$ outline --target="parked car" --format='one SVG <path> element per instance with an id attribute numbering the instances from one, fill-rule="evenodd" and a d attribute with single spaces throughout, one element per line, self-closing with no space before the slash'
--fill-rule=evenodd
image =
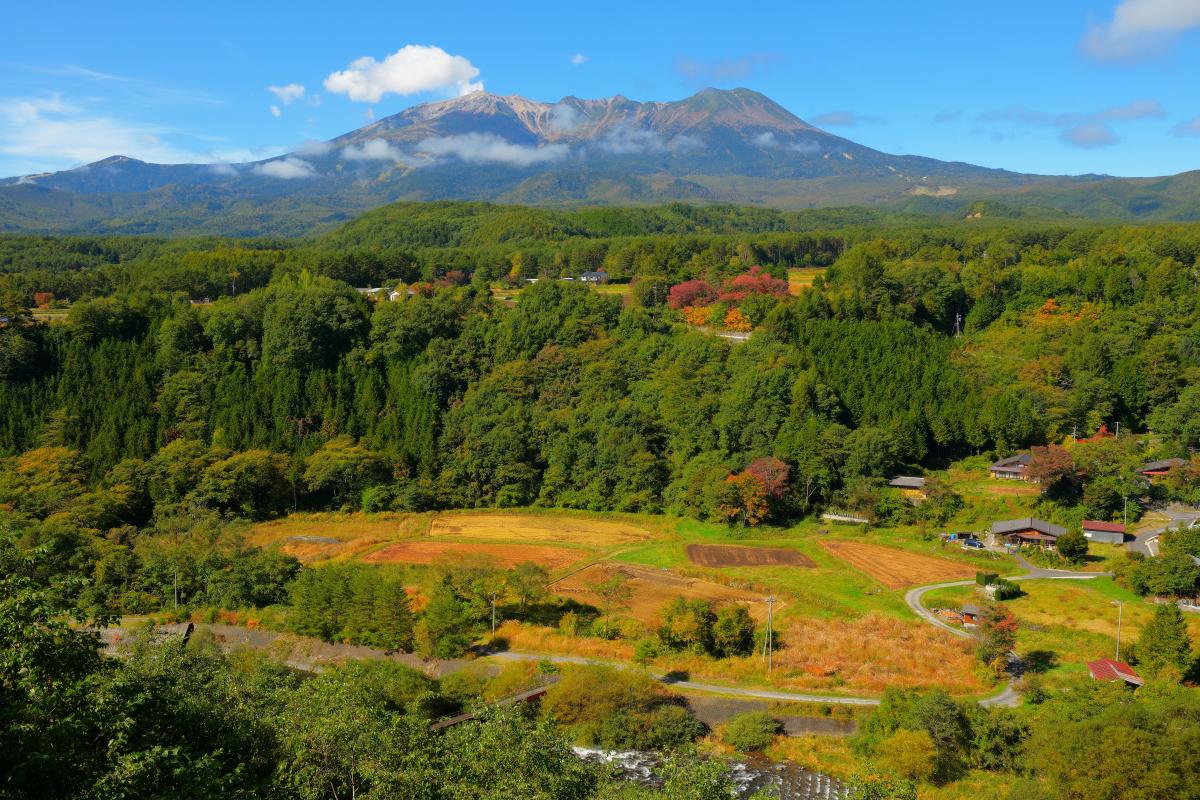
<path id="1" fill-rule="evenodd" d="M 962 541 L 962 549 L 966 550 L 969 549 L 984 549 L 984 544 L 976 539 L 967 539 Z"/>

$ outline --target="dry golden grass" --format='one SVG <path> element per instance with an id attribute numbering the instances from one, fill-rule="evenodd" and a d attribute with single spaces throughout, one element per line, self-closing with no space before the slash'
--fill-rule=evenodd
<path id="1" fill-rule="evenodd" d="M 566 654 L 603 660 L 620 661 L 630 661 L 633 656 L 633 646 L 625 641 L 615 640 L 611 641 L 599 638 L 568 636 L 553 628 L 523 624 L 516 621 L 507 621 L 497 628 L 497 637 L 507 640 L 510 650 L 540 653 Z"/>
<path id="2" fill-rule="evenodd" d="M 278 546 L 281 550 L 307 563 L 333 558 L 348 558 L 360 554 L 381 543 L 417 534 L 425 524 L 424 518 L 418 515 L 385 513 L 381 514 L 352 514 L 327 513 L 323 514 L 298 514 L 252 526 L 248 536 L 248 544 L 261 547 Z"/>
<path id="3" fill-rule="evenodd" d="M 542 545 L 496 544 L 420 540 L 395 542 L 365 556 L 361 560 L 370 563 L 393 563 L 428 564 L 450 560 L 487 558 L 497 567 L 508 568 L 524 562 L 533 562 L 551 571 L 563 568 L 593 556 L 588 551 Z"/>
<path id="4" fill-rule="evenodd" d="M 1039 494 L 1040 490 L 1038 486 L 1029 483 L 1017 481 L 995 481 L 997 482 L 985 484 L 983 488 L 989 494 L 997 496 L 1035 496 Z"/>
<path id="5" fill-rule="evenodd" d="M 433 519 L 428 535 L 439 538 L 461 538 L 475 540 L 503 540 L 514 541 L 559 542 L 599 547 L 604 547 L 641 542 L 653 538 L 649 531 L 627 523 L 565 516 L 528 514 L 443 514 Z"/>
<path id="6" fill-rule="evenodd" d="M 891 589 L 900 589 L 905 587 L 973 577 L 975 569 L 968 565 L 940 558 L 918 554 L 874 544 L 837 540 L 829 541 L 823 540 L 819 543 L 827 551 Z"/>
<path id="7" fill-rule="evenodd" d="M 778 737 L 766 752 L 767 757 L 774 761 L 785 761 L 794 763 L 809 770 L 819 772 L 843 779 L 848 778 L 863 770 L 864 765 L 852 751 L 846 738 L 835 736 L 806 735 L 791 737 Z"/>
<path id="8" fill-rule="evenodd" d="M 656 624 L 661 620 L 663 608 L 678 597 L 708 600 L 717 605 L 738 602 L 746 604 L 752 616 L 759 620 L 765 619 L 766 611 L 761 595 L 701 579 L 688 577 L 663 569 L 623 564 L 601 563 L 591 565 L 552 584 L 551 588 L 556 594 L 599 607 L 602 601 L 590 587 L 607 579 L 618 573 L 625 577 L 633 594 L 628 606 L 621 613 L 644 623 Z"/>
<path id="9" fill-rule="evenodd" d="M 825 268 L 813 267 L 794 267 L 787 270 L 789 288 L 789 292 L 794 295 L 798 295 L 802 291 L 812 286 L 816 277 L 825 273 Z"/>
<path id="10" fill-rule="evenodd" d="M 889 687 L 941 687 L 953 693 L 978 693 L 987 689 L 976 675 L 972 643 L 920 622 L 900 620 L 876 613 L 852 621 L 806 619 L 789 621 L 780 634 L 782 647 L 775 657 L 776 670 L 781 673 L 782 685 L 801 685 L 814 688 L 846 687 L 861 691 L 880 692 Z"/>

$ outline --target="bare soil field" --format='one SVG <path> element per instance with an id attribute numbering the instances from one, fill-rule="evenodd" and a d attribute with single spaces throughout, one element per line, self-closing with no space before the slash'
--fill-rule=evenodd
<path id="1" fill-rule="evenodd" d="M 746 604 L 752 616 L 757 620 L 765 619 L 767 609 L 761 594 L 722 585 L 713 582 L 682 576 L 667 570 L 624 564 L 602 563 L 592 565 L 550 585 L 551 590 L 559 595 L 598 606 L 602 603 L 590 586 L 604 581 L 618 573 L 626 578 L 633 594 L 628 606 L 618 612 L 647 623 L 659 623 L 664 607 L 678 597 L 708 600 L 718 605 L 736 602 Z"/>
<path id="2" fill-rule="evenodd" d="M 533 562 L 551 571 L 563 568 L 593 555 L 581 550 L 541 545 L 492 544 L 459 542 L 443 542 L 420 540 L 393 543 L 365 556 L 362 560 L 369 563 L 395 563 L 428 564 L 446 559 L 477 558 L 487 559 L 496 566 L 506 568 L 525 562 Z"/>
<path id="3" fill-rule="evenodd" d="M 945 559 L 908 552 L 893 548 L 868 543 L 833 540 L 820 542 L 821 546 L 832 554 L 891 589 L 899 589 L 912 586 L 973 577 L 976 571 L 973 567 Z"/>
<path id="4" fill-rule="evenodd" d="M 816 566 L 812 559 L 797 550 L 777 548 L 696 544 L 688 544 L 686 550 L 688 559 L 695 565 L 718 568 L 726 567 L 795 566 L 811 568 Z"/>
<path id="5" fill-rule="evenodd" d="M 654 537 L 649 531 L 621 522 L 560 516 L 528 514 L 447 514 L 436 517 L 430 527 L 429 536 L 439 538 L 460 538 L 476 540 L 515 540 L 537 542 L 566 542 L 588 546 L 605 547 L 646 541 Z"/>

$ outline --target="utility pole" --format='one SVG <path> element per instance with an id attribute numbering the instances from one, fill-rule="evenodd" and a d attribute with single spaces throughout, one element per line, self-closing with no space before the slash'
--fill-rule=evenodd
<path id="1" fill-rule="evenodd" d="M 491 631 L 492 639 L 495 640 L 496 630 L 496 602 L 497 596 L 494 591 L 491 596 Z"/>
<path id="2" fill-rule="evenodd" d="M 961 312 L 956 312 L 955 319 L 955 323 L 954 336 L 958 338 L 961 334 L 961 328 L 962 316 Z"/>
<path id="3" fill-rule="evenodd" d="M 1073 443 L 1077 441 L 1077 430 L 1078 426 L 1075 424 L 1072 431 L 1072 439 Z"/>
<path id="4" fill-rule="evenodd" d="M 768 616 L 766 629 L 764 637 L 764 655 L 767 661 L 767 669 L 768 673 L 771 671 L 773 662 L 773 606 L 776 600 L 775 596 L 769 596 L 765 599 L 768 605 Z"/>
<path id="5" fill-rule="evenodd" d="M 1120 648 L 1121 632 L 1123 612 L 1123 601 L 1115 600 L 1114 599 L 1113 604 L 1117 605 L 1119 610 L 1116 643 L 1116 655 L 1115 660 L 1120 661 Z"/>
<path id="6" fill-rule="evenodd" d="M 176 566 L 174 571 L 173 588 L 173 596 L 174 602 L 173 607 L 177 612 L 178 606 L 179 593 L 178 590 L 178 570 Z"/>
<path id="7" fill-rule="evenodd" d="M 1128 524 L 1128 496 L 1124 496 L 1123 498 L 1124 506 L 1123 517 L 1126 528 Z"/>
<path id="8" fill-rule="evenodd" d="M 1119 438 L 1120 432 L 1120 425 L 1119 420 L 1117 423 L 1116 421 L 1115 433 L 1115 437 Z"/>

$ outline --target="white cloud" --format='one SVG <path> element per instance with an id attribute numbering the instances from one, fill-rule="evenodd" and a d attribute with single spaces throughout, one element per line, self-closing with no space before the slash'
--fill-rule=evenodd
<path id="1" fill-rule="evenodd" d="M 236 176 L 240 173 L 233 165 L 225 163 L 218 163 L 210 165 L 209 169 L 217 175 L 231 177 Z"/>
<path id="2" fill-rule="evenodd" d="M 570 59 L 570 63 L 574 66 L 579 66 L 588 61 L 588 57 L 581 53 L 575 53 Z"/>
<path id="3" fill-rule="evenodd" d="M 322 156 L 330 152 L 335 146 L 328 142 L 313 140 L 309 140 L 304 142 L 294 150 L 294 154 L 308 158 L 314 158 Z"/>
<path id="4" fill-rule="evenodd" d="M 342 156 L 348 160 L 357 161 L 391 161 L 397 163 L 411 163 L 411 159 L 400 150 L 384 139 L 378 138 L 369 140 L 360 144 L 348 146 L 341 151 Z"/>
<path id="5" fill-rule="evenodd" d="M 1200 116 L 1178 123 L 1172 130 L 1174 135 L 1180 137 L 1200 137 Z"/>
<path id="6" fill-rule="evenodd" d="M 368 55 L 354 60 L 346 70 L 333 73 L 326 78 L 324 86 L 327 91 L 346 95 L 352 100 L 373 103 L 380 101 L 387 94 L 407 95 L 437 91 L 460 95 L 483 90 L 482 82 L 472 82 L 481 72 L 465 57 L 449 54 L 437 46 L 407 45 L 379 62 Z"/>
<path id="7" fill-rule="evenodd" d="M 816 142 L 804 139 L 787 142 L 779 141 L 774 132 L 766 131 L 752 137 L 751 141 L 760 147 L 781 148 L 791 150 L 802 155 L 814 155 L 822 152 L 822 147 Z"/>
<path id="8" fill-rule="evenodd" d="M 269 110 L 273 117 L 277 118 L 281 117 L 282 113 L 280 109 L 277 105 L 273 104 L 269 106 Z"/>
<path id="9" fill-rule="evenodd" d="M 557 104 L 549 111 L 548 124 L 551 129 L 562 132 L 569 132 L 578 127 L 581 120 L 581 114 L 575 107 L 564 104 Z"/>
<path id="10" fill-rule="evenodd" d="M 660 136 L 653 130 L 634 127 L 630 125 L 624 124 L 614 128 L 605 135 L 600 144 L 601 148 L 611 153 L 620 155 L 627 154 L 637 154 L 661 151 L 665 146 Z"/>
<path id="11" fill-rule="evenodd" d="M 287 157 L 282 159 L 265 162 L 254 167 L 253 172 L 258 175 L 282 179 L 291 179 L 311 177 L 316 175 L 314 168 L 309 162 L 293 157 Z"/>
<path id="12" fill-rule="evenodd" d="M 1091 25 L 1079 44 L 1084 53 L 1099 61 L 1137 60 L 1163 54 L 1172 47 L 1183 32 L 1200 26 L 1200 0 L 1121 0 L 1114 9 L 1112 19 L 1106 22 Z"/>
<path id="13" fill-rule="evenodd" d="M 468 162 L 481 162 L 501 163 L 517 166 L 528 166 L 532 164 L 559 160 L 568 154 L 568 146 L 559 144 L 537 147 L 514 144 L 491 134 L 469 133 L 467 134 L 424 139 L 418 146 L 419 150 L 436 157 L 453 156 Z"/>
<path id="14" fill-rule="evenodd" d="M 270 85 L 266 87 L 268 91 L 275 95 L 281 104 L 288 105 L 304 98 L 306 92 L 305 88 L 302 84 L 294 83 L 283 85 Z"/>

